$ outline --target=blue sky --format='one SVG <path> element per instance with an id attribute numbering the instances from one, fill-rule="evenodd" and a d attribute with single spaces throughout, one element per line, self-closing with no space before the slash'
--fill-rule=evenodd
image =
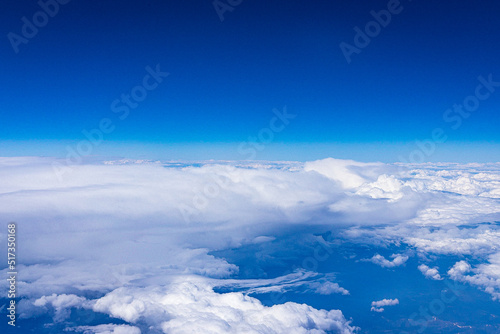
<path id="1" fill-rule="evenodd" d="M 4 37 L 0 45 L 1 73 L 5 88 L 0 91 L 1 116 L 0 155 L 42 155 L 65 156 L 67 147 L 85 139 L 82 131 L 96 129 L 103 118 L 111 119 L 115 127 L 91 154 L 177 159 L 242 159 L 237 146 L 268 126 L 275 108 L 286 106 L 289 112 L 298 115 L 255 158 L 302 160 L 331 156 L 361 160 L 397 161 L 399 156 L 408 156 L 415 148 L 415 140 L 423 141 L 430 138 L 434 128 L 442 128 L 448 137 L 427 160 L 498 161 L 500 140 L 498 129 L 500 90 L 492 92 L 456 130 L 442 118 L 446 110 L 474 94 L 480 75 L 500 82 L 499 49 L 496 32 L 500 29 L 497 3 L 479 4 L 469 1 L 451 5 L 443 2 L 401 1 L 398 14 L 391 14 L 391 21 L 348 63 L 339 46 L 342 42 L 354 44 L 356 26 L 361 28 L 374 19 L 370 12 L 388 9 L 387 1 L 289 2 L 245 1 L 224 13 L 221 21 L 211 1 L 188 2 L 140 1 L 104 2 L 71 1 L 60 6 L 58 13 L 25 44 L 19 44 L 17 53 L 9 40 L 8 33 L 22 34 L 23 16 L 31 22 L 41 7 L 34 1 L 8 1 L 2 4 L 0 27 Z M 169 74 L 123 121 L 111 109 L 112 102 L 141 84 L 149 66 L 157 66 Z"/>

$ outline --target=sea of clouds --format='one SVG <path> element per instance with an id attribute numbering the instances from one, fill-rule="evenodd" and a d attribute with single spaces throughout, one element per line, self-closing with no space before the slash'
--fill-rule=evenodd
<path id="1" fill-rule="evenodd" d="M 386 268 L 403 267 L 411 256 L 419 259 L 418 269 L 426 278 L 434 280 L 449 279 L 468 284 L 488 293 L 495 300 L 500 299 L 500 163 L 478 164 L 433 163 L 425 164 L 398 164 L 364 163 L 347 160 L 327 159 L 303 163 L 291 162 L 205 162 L 191 163 L 129 160 L 97 161 L 72 166 L 61 175 L 53 163 L 64 163 L 52 158 L 20 157 L 16 158 L 0 158 L 0 218 L 5 223 L 17 222 L 18 254 L 20 261 L 18 268 L 19 315 L 21 319 L 34 319 L 49 314 L 52 321 L 44 326 L 64 324 L 75 308 L 105 315 L 123 322 L 66 327 L 67 332 L 94 333 L 350 333 L 357 332 L 356 319 L 345 319 L 341 305 L 332 310 L 317 309 L 305 304 L 290 302 L 266 305 L 252 296 L 259 293 L 288 291 L 299 288 L 313 293 L 350 295 L 333 274 L 327 275 L 304 269 L 277 277 L 265 274 L 251 279 L 238 279 L 240 267 L 213 252 L 228 249 L 238 250 L 253 244 L 265 245 L 297 230 L 297 240 L 305 242 L 318 233 L 334 231 L 348 242 L 384 246 L 406 244 L 411 251 L 386 257 L 375 252 L 364 260 Z M 440 268 L 434 263 L 437 257 L 457 254 L 463 258 L 447 268 Z M 374 301 L 373 308 L 378 312 L 385 306 L 398 304 L 392 300 Z M 0 231 L 0 249 L 6 249 L 6 227 Z M 0 287 L 4 291 L 8 284 L 2 280 Z M 8 269 L 1 267 L 4 277 Z"/>

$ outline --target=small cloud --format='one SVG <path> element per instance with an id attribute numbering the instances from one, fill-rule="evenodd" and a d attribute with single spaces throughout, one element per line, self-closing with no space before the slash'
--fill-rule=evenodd
<path id="1" fill-rule="evenodd" d="M 384 310 L 384 308 L 382 307 L 389 306 L 397 305 L 399 304 L 399 300 L 397 298 L 395 299 L 385 299 L 378 301 L 373 301 L 371 304 L 371 311 L 378 312 L 383 312 Z"/>
<path id="2" fill-rule="evenodd" d="M 442 278 L 439 273 L 437 267 L 431 268 L 428 266 L 424 264 L 418 266 L 418 268 L 426 278 L 429 278 L 435 280 L 442 280 Z"/>
<path id="3" fill-rule="evenodd" d="M 379 313 L 384 311 L 384 308 L 381 308 L 371 307 L 371 311 L 378 312 L 379 312 Z"/>
<path id="4" fill-rule="evenodd" d="M 262 243 L 274 241 L 276 239 L 275 237 L 263 236 L 257 236 L 259 237 L 255 237 L 252 241 L 253 244 L 257 244 Z"/>
<path id="5" fill-rule="evenodd" d="M 461 260 L 463 261 L 456 262 L 454 266 L 448 271 L 448 275 L 453 279 L 456 280 L 460 280 L 464 274 L 469 272 L 470 270 L 471 272 L 471 265 L 465 261 Z"/>
<path id="6" fill-rule="evenodd" d="M 327 281 L 323 283 L 319 282 L 314 282 L 310 284 L 309 283 L 309 287 L 313 289 L 314 292 L 320 294 L 324 295 L 328 295 L 336 293 L 340 293 L 344 295 L 348 295 L 350 294 L 348 290 L 344 288 L 340 287 L 338 283 L 335 283 Z"/>
<path id="7" fill-rule="evenodd" d="M 70 309 L 76 307 L 82 307 L 88 305 L 86 298 L 77 296 L 73 294 L 63 294 L 59 295 L 53 294 L 49 296 L 43 296 L 37 299 L 33 303 L 33 305 L 40 307 L 50 306 L 53 307 L 55 312 L 54 319 L 55 322 L 59 322 L 64 320 L 70 316 Z"/>
<path id="8" fill-rule="evenodd" d="M 375 254 L 371 259 L 365 259 L 365 260 L 386 268 L 391 268 L 403 265 L 408 259 L 409 257 L 405 255 L 399 254 L 392 254 L 391 257 L 393 260 L 391 261 L 379 254 Z"/>

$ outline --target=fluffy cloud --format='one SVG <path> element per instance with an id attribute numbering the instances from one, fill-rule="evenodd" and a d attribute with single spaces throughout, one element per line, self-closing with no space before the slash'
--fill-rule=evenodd
<path id="1" fill-rule="evenodd" d="M 397 298 L 395 299 L 383 299 L 379 301 L 373 301 L 371 304 L 371 311 L 378 312 L 383 312 L 384 310 L 384 308 L 382 307 L 397 305 L 399 304 L 399 300 Z"/>
<path id="2" fill-rule="evenodd" d="M 491 294 L 494 300 L 500 300 L 500 253 L 496 253 L 489 257 L 488 262 L 481 264 L 474 268 L 466 261 L 458 261 L 448 272 L 448 274 L 452 279 L 471 284 L 479 287 L 489 294 Z"/>
<path id="3" fill-rule="evenodd" d="M 301 165 L 297 164 L 238 165 L 204 164 L 199 167 L 182 165 L 173 167 L 154 162 L 90 164 L 75 166 L 71 174 L 61 182 L 52 168 L 53 158 L 1 158 L 0 173 L 4 181 L 0 186 L 0 214 L 22 225 L 24 233 L 19 237 L 31 241 L 22 244 L 25 260 L 18 280 L 24 296 L 34 298 L 53 293 L 66 294 L 89 291 L 108 292 L 132 281 L 137 282 L 147 279 L 149 283 L 166 283 L 170 274 L 197 274 L 210 277 L 228 277 L 239 271 L 234 265 L 208 254 L 211 250 L 239 246 L 245 243 L 271 240 L 287 230 L 282 226 L 310 225 L 312 220 L 319 225 L 374 219 L 374 212 L 384 211 L 389 220 L 399 214 L 399 207 L 383 208 L 387 203 L 373 196 L 345 194 L 363 180 L 377 182 L 380 172 L 391 169 L 383 164 L 365 164 L 348 161 L 328 160 Z M 348 174 L 355 180 L 345 187 L 338 181 Z M 350 208 L 367 199 L 363 212 L 356 210 L 350 213 Z M 411 217 L 415 210 L 404 210 L 404 215 Z M 189 208 L 189 221 L 185 220 L 185 207 Z M 325 177 L 324 172 L 333 168 L 334 172 Z M 341 203 L 334 211 L 330 208 L 336 203 Z M 335 286 L 331 284 L 328 290 L 333 291 Z M 323 293 L 328 289 L 314 289 Z M 407 204 L 412 207 L 413 198 Z M 401 198 L 398 205 L 406 201 Z"/>
<path id="4" fill-rule="evenodd" d="M 33 305 L 40 307 L 43 307 L 49 305 L 55 309 L 55 318 L 54 316 L 55 322 L 65 320 L 69 315 L 69 310 L 74 307 L 81 307 L 86 302 L 85 298 L 74 295 L 68 295 L 64 294 L 60 295 L 53 294 L 49 296 L 43 296 L 33 302 Z"/>
<path id="5" fill-rule="evenodd" d="M 450 270 L 449 268 L 448 274 L 451 278 L 457 280 L 462 278 L 464 274 L 470 272 L 471 268 L 471 265 L 465 261 L 461 261 L 457 262 Z"/>
<path id="6" fill-rule="evenodd" d="M 408 259 L 409 257 L 405 255 L 399 254 L 393 254 L 391 255 L 392 261 L 388 260 L 380 254 L 375 254 L 372 258 L 365 260 L 386 268 L 391 268 L 403 265 Z"/>
<path id="7" fill-rule="evenodd" d="M 288 303 L 268 307 L 264 306 L 256 299 L 243 294 L 234 292 L 220 294 L 213 291 L 212 287 L 203 280 L 184 278 L 166 288 L 119 288 L 96 301 L 93 307 L 94 311 L 106 313 L 132 323 L 144 322 L 166 333 L 241 333 L 245 332 L 266 333 L 326 333 L 330 331 L 341 333 L 353 333 L 355 330 L 339 311 L 334 310 L 330 311 L 318 310 L 304 304 Z"/>
<path id="8" fill-rule="evenodd" d="M 435 280 L 442 280 L 442 277 L 441 277 L 437 268 L 431 268 L 428 266 L 424 264 L 422 264 L 418 266 L 418 268 L 426 278 L 429 278 Z"/>
<path id="9" fill-rule="evenodd" d="M 381 167 L 384 165 L 375 163 L 370 164 L 366 163 L 362 163 L 350 160 L 343 160 L 328 158 L 329 159 L 320 160 L 306 163 L 304 167 L 304 171 L 314 171 L 324 176 L 341 184 L 344 189 L 349 189 L 356 188 L 364 184 L 368 179 L 373 178 L 375 174 L 370 173 L 372 168 L 365 168 L 368 167 Z M 362 171 L 368 171 L 368 174 L 362 173 Z"/>

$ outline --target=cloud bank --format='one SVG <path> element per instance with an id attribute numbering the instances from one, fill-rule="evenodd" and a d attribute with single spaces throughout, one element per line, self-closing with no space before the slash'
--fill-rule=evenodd
<path id="1" fill-rule="evenodd" d="M 96 161 L 74 167 L 70 177 L 59 180 L 52 167 L 55 158 L 0 158 L 0 215 L 5 222 L 17 221 L 23 262 L 19 264 L 18 286 L 24 309 L 19 311 L 24 318 L 51 311 L 55 321 L 64 321 L 71 309 L 79 308 L 91 310 L 122 319 L 129 326 L 118 327 L 108 322 L 92 327 L 70 326 L 71 331 L 136 332 L 152 326 L 167 333 L 183 332 L 181 328 L 199 329 L 200 322 L 206 330 L 226 332 L 245 330 L 277 332 L 282 328 L 299 332 L 353 332 L 355 328 L 342 314 L 341 310 L 320 310 L 304 304 L 289 303 L 267 306 L 250 296 L 273 292 L 304 291 L 320 295 L 336 294 L 349 298 L 350 293 L 334 273 L 343 268 L 332 268 L 328 274 L 302 270 L 281 276 L 240 278 L 241 268 L 212 252 L 227 249 L 242 249 L 249 244 L 267 248 L 284 235 L 297 233 L 297 240 L 318 232 L 337 230 L 346 242 L 390 247 L 405 244 L 416 252 L 396 253 L 387 258 L 377 253 L 368 260 L 382 267 L 398 270 L 414 255 L 424 259 L 434 256 L 448 255 L 469 257 L 444 270 L 449 278 L 476 286 L 497 299 L 500 295 L 500 249 L 499 207 L 500 195 L 500 164 L 401 164 L 362 163 L 346 160 L 328 159 L 306 163 L 286 162 L 201 162 L 197 163 L 142 161 Z M 429 279 L 443 279 L 436 268 L 420 265 L 419 270 Z M 5 234 L 1 234 L 1 246 L 5 247 Z M 219 286 L 231 292 L 215 292 Z M 384 305 L 372 305 L 375 312 Z M 185 282 L 179 282 L 179 277 L 190 278 Z"/>

